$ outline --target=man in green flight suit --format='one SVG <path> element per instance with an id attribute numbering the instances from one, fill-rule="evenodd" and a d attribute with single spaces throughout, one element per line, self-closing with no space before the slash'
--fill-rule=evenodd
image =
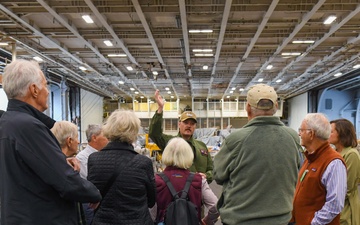
<path id="1" fill-rule="evenodd" d="M 181 114 L 178 124 L 179 130 L 178 137 L 181 137 L 188 142 L 188 144 L 192 147 L 194 154 L 194 160 L 193 164 L 190 169 L 190 171 L 200 173 L 203 177 L 207 179 L 208 183 L 211 183 L 213 178 L 212 179 L 213 162 L 209 152 L 206 145 L 201 141 L 197 140 L 193 138 L 193 134 L 195 130 L 197 121 L 196 116 L 192 111 L 186 111 Z M 163 134 L 162 131 L 163 114 L 164 100 L 157 89 L 155 92 L 155 100 L 158 104 L 158 108 L 151 121 L 149 129 L 149 135 L 152 140 L 156 143 L 159 148 L 163 151 L 168 141 L 175 136 Z"/>

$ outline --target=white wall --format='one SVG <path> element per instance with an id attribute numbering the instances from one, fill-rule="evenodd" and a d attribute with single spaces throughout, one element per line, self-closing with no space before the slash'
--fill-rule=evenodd
<path id="1" fill-rule="evenodd" d="M 8 101 L 7 97 L 3 89 L 1 87 L 0 89 L 0 109 L 5 111 L 7 109 Z"/>
<path id="2" fill-rule="evenodd" d="M 83 143 L 87 143 L 86 136 L 85 132 L 89 124 L 102 124 L 103 122 L 103 97 L 101 97 L 97 95 L 82 89 L 81 89 L 80 93 L 81 97 L 81 119 L 80 117 L 81 123 L 81 138 L 80 142 Z"/>
<path id="3" fill-rule="evenodd" d="M 308 112 L 308 100 L 307 93 L 305 93 L 287 100 L 288 102 L 289 111 L 288 116 L 289 114 L 288 121 L 289 127 L 290 127 L 297 131 L 301 124 L 301 123 L 305 116 Z"/>

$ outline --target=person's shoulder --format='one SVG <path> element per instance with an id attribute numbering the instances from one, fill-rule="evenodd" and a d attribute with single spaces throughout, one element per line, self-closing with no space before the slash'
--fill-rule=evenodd
<path id="1" fill-rule="evenodd" d="M 5 111 L 4 110 L 0 110 L 0 118 Z"/>

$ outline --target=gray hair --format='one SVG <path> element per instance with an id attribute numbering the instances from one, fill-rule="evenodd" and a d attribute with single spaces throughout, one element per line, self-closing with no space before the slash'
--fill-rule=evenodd
<path id="1" fill-rule="evenodd" d="M 54 135 L 62 148 L 66 145 L 66 141 L 68 137 L 70 137 L 74 139 L 77 137 L 78 137 L 78 128 L 75 124 L 68 121 L 57 121 L 54 125 L 51 130 Z"/>
<path id="2" fill-rule="evenodd" d="M 170 140 L 167 144 L 163 152 L 161 161 L 167 166 L 175 166 L 179 168 L 187 169 L 190 168 L 193 163 L 194 154 L 191 147 L 184 139 L 179 137 L 175 137 Z"/>
<path id="3" fill-rule="evenodd" d="M 305 116 L 304 121 L 309 129 L 311 129 L 315 131 L 315 136 L 319 138 L 324 140 L 328 140 L 330 136 L 331 132 L 331 126 L 329 121 L 325 115 L 321 113 L 310 113 Z"/>
<path id="4" fill-rule="evenodd" d="M 13 61 L 5 67 L 2 81 L 3 83 L 3 88 L 8 98 L 11 99 L 24 97 L 28 93 L 28 89 L 31 84 L 35 84 L 39 89 L 42 89 L 42 84 L 43 78 L 41 73 L 41 69 L 39 65 L 36 61 L 31 61 L 22 59 L 18 59 Z"/>
<path id="5" fill-rule="evenodd" d="M 270 116 L 274 115 L 277 111 L 277 105 L 276 101 L 274 104 L 271 100 L 264 99 L 262 99 L 258 102 L 258 106 L 265 107 L 273 107 L 269 109 L 261 109 L 254 107 L 250 105 L 251 107 L 251 112 L 252 112 L 254 116 Z"/>
<path id="6" fill-rule="evenodd" d="M 101 134 L 102 130 L 102 126 L 97 124 L 89 124 L 87 129 L 86 132 L 87 141 L 90 142 L 92 138 L 93 135 L 97 136 Z"/>
<path id="7" fill-rule="evenodd" d="M 137 139 L 140 126 L 140 120 L 133 111 L 127 110 L 122 110 L 118 109 L 111 113 L 110 117 L 106 121 L 103 127 L 103 135 L 111 141 L 117 141 L 126 142 L 130 144 L 134 143 Z"/>

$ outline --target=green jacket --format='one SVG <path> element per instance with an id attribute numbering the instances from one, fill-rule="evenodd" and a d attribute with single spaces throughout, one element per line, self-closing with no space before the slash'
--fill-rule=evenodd
<path id="1" fill-rule="evenodd" d="M 190 140 L 187 141 L 192 148 L 194 152 L 194 164 L 190 167 L 190 171 L 194 172 L 198 172 L 205 173 L 207 178 L 208 183 L 211 183 L 213 179 L 212 171 L 213 169 L 213 162 L 210 153 L 209 153 L 206 145 L 202 142 L 191 137 Z M 159 148 L 163 151 L 168 141 L 175 136 L 163 134 L 162 128 L 163 118 L 163 113 L 158 113 L 156 112 L 153 117 L 150 124 L 149 131 L 149 137 L 156 143 Z M 178 133 L 177 137 L 181 137 L 180 133 Z"/>
<path id="2" fill-rule="evenodd" d="M 222 222 L 231 225 L 257 225 L 261 224 L 272 225 L 286 224 L 291 219 L 292 203 L 297 180 L 299 161 L 300 140 L 297 132 L 283 124 L 278 117 L 270 116 L 261 116 L 250 120 L 244 127 L 233 132 L 226 138 L 214 159 L 214 178 L 217 183 L 223 186 L 223 191 L 218 203 L 218 208 L 221 216 Z"/>

